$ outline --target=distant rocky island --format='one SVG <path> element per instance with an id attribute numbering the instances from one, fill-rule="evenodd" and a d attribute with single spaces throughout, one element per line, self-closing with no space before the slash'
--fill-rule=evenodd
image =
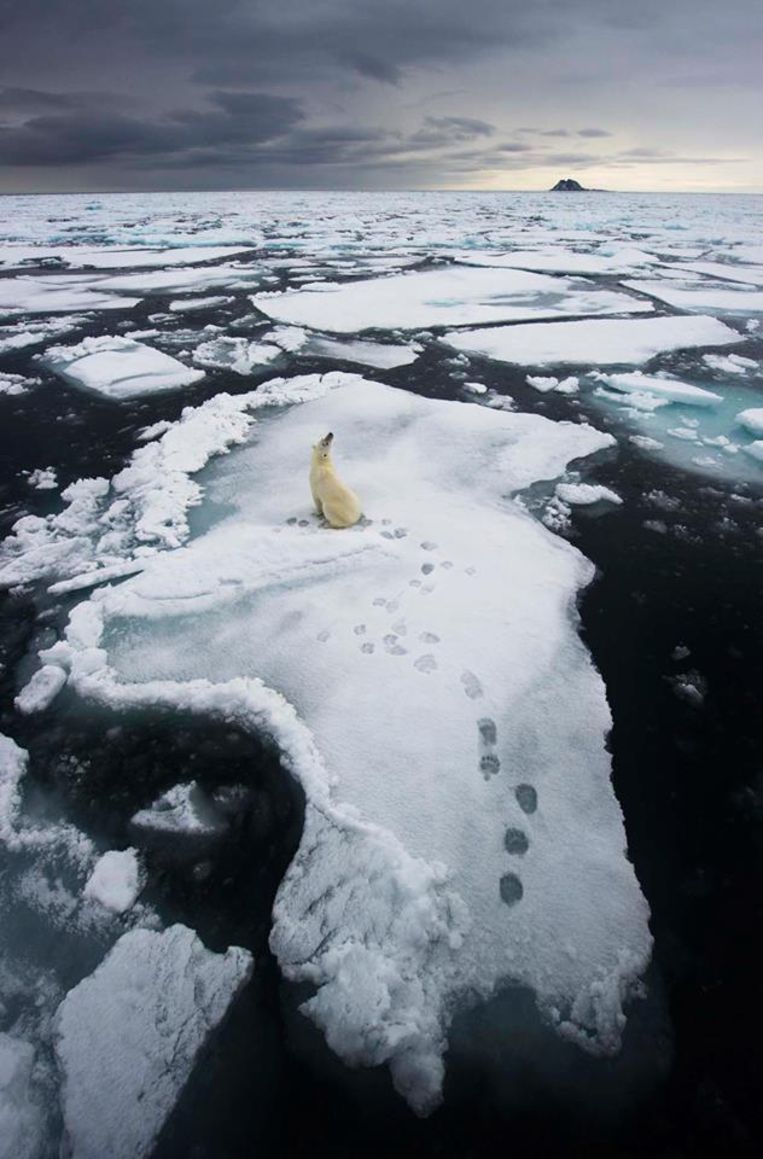
<path id="1" fill-rule="evenodd" d="M 551 191 L 574 192 L 601 192 L 604 190 L 596 189 L 589 189 L 583 186 L 577 181 L 570 178 L 561 179 L 552 187 Z"/>

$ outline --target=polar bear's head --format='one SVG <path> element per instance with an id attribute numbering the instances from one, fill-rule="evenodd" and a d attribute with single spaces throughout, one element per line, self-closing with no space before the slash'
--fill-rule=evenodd
<path id="1" fill-rule="evenodd" d="M 321 462 L 329 461 L 333 437 L 333 433 L 329 432 L 322 440 L 313 445 L 313 459 Z"/>

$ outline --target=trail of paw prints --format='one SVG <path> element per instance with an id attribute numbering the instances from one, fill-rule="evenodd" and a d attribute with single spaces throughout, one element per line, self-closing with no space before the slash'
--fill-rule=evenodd
<path id="1" fill-rule="evenodd" d="M 499 773 L 501 765 L 496 749 L 497 745 L 497 728 L 494 720 L 485 716 L 478 721 L 479 767 L 483 776 L 486 781 Z"/>
<path id="2" fill-rule="evenodd" d="M 512 907 L 520 901 L 524 892 L 521 879 L 516 872 L 507 872 L 499 879 L 499 890 L 501 899 L 507 906 Z M 522 857 L 527 853 L 530 843 L 525 830 L 510 825 L 504 832 L 504 847 L 507 853 L 513 857 Z M 537 810 L 538 799 L 536 789 L 529 784 L 523 783 L 516 786 L 514 791 L 518 805 L 524 814 L 531 815 Z"/>

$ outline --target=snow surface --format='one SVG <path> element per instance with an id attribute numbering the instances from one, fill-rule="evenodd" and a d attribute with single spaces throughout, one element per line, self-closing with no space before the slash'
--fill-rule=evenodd
<path id="1" fill-rule="evenodd" d="M 58 1010 L 56 1051 L 63 1076 L 62 1105 L 67 1144 L 73 1159 L 147 1158 L 192 1069 L 201 1050 L 228 1010 L 252 971 L 251 954 L 233 946 L 222 955 L 208 951 L 191 929 L 176 924 L 161 933 L 144 929 L 132 930 L 122 936 L 98 968 L 68 993 Z"/>
<path id="2" fill-rule="evenodd" d="M 644 319 L 597 319 L 535 325 L 522 325 L 450 332 L 442 340 L 459 351 L 482 355 L 502 361 L 528 366 L 567 363 L 592 365 L 603 364 L 637 364 L 646 362 L 659 353 L 698 346 L 722 346 L 742 341 L 738 333 L 717 319 L 707 316 L 678 316 Z"/>
<path id="3" fill-rule="evenodd" d="M 122 914 L 133 906 L 145 883 L 145 873 L 138 859 L 137 850 L 130 848 L 120 851 L 112 850 L 105 853 L 98 860 L 84 887 L 84 896 L 94 900 L 115 913 Z"/>
<path id="4" fill-rule="evenodd" d="M 39 1096 L 35 1097 L 33 1080 L 35 1060 L 35 1049 L 30 1043 L 0 1031 L 0 1159 L 39 1159 L 43 1154 L 43 1133 L 45 1118 Z"/>
<path id="5" fill-rule="evenodd" d="M 193 384 L 204 377 L 203 371 L 188 368 L 176 359 L 143 343 L 123 337 L 102 336 L 95 338 L 87 338 L 75 346 L 49 347 L 42 358 L 43 364 L 70 383 L 116 401 L 125 400 Z"/>
<path id="6" fill-rule="evenodd" d="M 600 289 L 588 281 L 558 278 L 517 270 L 478 269 L 453 266 L 425 272 L 414 272 L 308 290 L 255 294 L 250 300 L 264 314 L 281 322 L 335 332 L 349 333 L 374 328 L 413 329 L 421 327 L 551 318 L 567 315 L 650 311 L 651 304 L 616 291 Z"/>
<path id="7" fill-rule="evenodd" d="M 155 703 L 218 715 L 271 735 L 308 797 L 302 843 L 276 898 L 272 943 L 286 976 L 317 988 L 304 1007 L 342 1058 L 353 1065 L 389 1063 L 396 1086 L 419 1112 L 427 1113 L 440 1098 L 447 1030 L 456 1001 L 485 999 L 507 978 L 533 987 L 539 1007 L 559 1031 L 594 1052 L 617 1051 L 624 1022 L 623 1008 L 650 956 L 647 909 L 625 851 L 621 813 L 611 788 L 605 739 L 610 723 L 603 685 L 577 635 L 573 600 L 594 569 L 571 545 L 551 535 L 506 495 L 563 473 L 571 461 L 613 444 L 611 438 L 586 425 L 426 398 L 338 374 L 280 383 L 280 397 L 307 400 L 285 413 L 261 414 L 249 445 L 217 466 L 205 483 L 212 502 L 235 512 L 177 551 L 154 556 L 140 575 L 75 607 L 65 641 L 50 648 L 43 658 L 69 665 L 78 692 L 115 707 Z M 361 496 L 368 523 L 336 533 L 311 520 L 307 476 L 310 444 L 326 428 L 335 431 L 338 468 Z"/>

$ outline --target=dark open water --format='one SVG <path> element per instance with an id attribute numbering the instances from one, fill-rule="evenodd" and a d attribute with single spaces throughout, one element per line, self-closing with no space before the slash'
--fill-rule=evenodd
<path id="1" fill-rule="evenodd" d="M 24 721 L 9 710 L 26 654 L 40 637 L 33 593 L 0 597 L 0 727 L 31 751 L 31 780 L 53 791 L 70 817 L 93 837 L 126 842 L 128 817 L 165 788 L 192 775 L 206 786 L 246 781 L 252 793 L 231 839 L 199 863 L 192 850 L 153 854 L 150 897 L 166 920 L 183 920 L 214 949 L 233 943 L 253 949 L 256 974 L 210 1047 L 165 1129 L 157 1159 L 235 1159 L 246 1156 L 434 1156 L 457 1159 L 505 1154 L 653 1159 L 758 1155 L 763 1141 L 761 967 L 755 945 L 763 924 L 763 772 L 761 724 L 761 494 L 674 470 L 623 442 L 588 471 L 587 478 L 615 486 L 626 502 L 600 519 L 577 511 L 573 539 L 600 571 L 580 603 L 584 637 L 605 680 L 614 720 L 611 744 L 615 788 L 625 815 L 630 853 L 652 912 L 655 950 L 646 999 L 633 1005 L 623 1053 L 616 1060 L 592 1060 L 541 1026 L 529 995 L 515 990 L 456 1022 L 452 1035 L 444 1107 L 428 1120 L 418 1121 L 393 1092 L 386 1071 L 349 1072 L 327 1049 L 318 1031 L 296 1011 L 301 996 L 283 982 L 267 947 L 270 908 L 278 883 L 300 839 L 302 796 L 270 752 L 227 726 L 155 712 L 106 716 L 64 694 L 43 717 Z M 132 452 L 137 429 L 223 390 L 251 389 L 251 381 L 219 372 L 194 389 L 117 407 L 50 381 L 23 397 L 5 399 L 0 434 L 0 534 L 23 512 L 58 509 L 57 493 L 30 491 L 17 472 L 56 463 L 61 487 L 84 475 L 113 475 Z M 474 359 L 470 376 L 514 395 L 523 409 L 570 418 L 570 401 L 530 391 L 519 371 Z M 444 355 L 428 350 L 414 366 L 366 374 L 428 395 L 459 397 Z M 697 708 L 677 697 L 667 677 L 692 668 L 707 681 L 705 704 Z M 643 497 L 655 488 L 682 500 L 679 512 L 657 513 L 669 528 L 663 536 L 642 526 L 656 511 Z M 3 370 L 36 373 L 29 352 L 2 359 Z M 42 609 L 50 626 L 64 623 L 67 605 Z M 579 408 L 601 427 L 609 420 L 582 400 Z M 113 332 L 114 312 L 87 333 Z M 684 662 L 670 658 L 679 643 L 691 649 Z M 329 368 L 301 360 L 300 373 Z M 735 490 L 754 502 L 744 505 L 729 499 Z M 129 315 L 134 327 L 142 325 L 140 306 Z M 92 967 L 103 953 L 94 941 Z"/>

